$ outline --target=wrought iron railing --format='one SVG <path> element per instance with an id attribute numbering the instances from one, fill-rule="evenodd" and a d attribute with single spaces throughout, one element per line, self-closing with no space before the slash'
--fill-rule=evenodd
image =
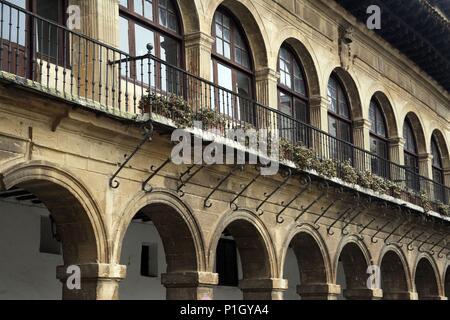
<path id="1" fill-rule="evenodd" d="M 395 196 L 416 203 L 418 198 L 410 194 L 426 193 L 433 202 L 449 203 L 450 189 L 398 164 L 394 163 L 344 141 L 336 138 L 310 125 L 301 122 L 279 111 L 260 104 L 250 97 L 233 91 L 191 74 L 152 55 L 152 48 L 148 47 L 148 54 L 138 57 L 133 57 L 126 53 L 45 19 L 7 2 L 0 0 L 0 71 L 4 77 L 12 76 L 16 80 L 44 91 L 99 108 L 111 113 L 123 113 L 134 115 L 145 113 L 160 114 L 172 119 L 177 118 L 176 111 L 160 101 L 176 100 L 175 104 L 188 108 L 194 116 L 207 114 L 220 117 L 220 121 L 215 121 L 210 124 L 218 133 L 223 132 L 228 128 L 247 128 L 275 130 L 280 137 L 295 144 L 299 143 L 312 150 L 318 159 L 334 159 L 338 164 L 349 163 L 360 171 L 369 171 L 387 180 L 395 182 L 413 191 Z M 342 177 L 344 173 L 341 166 L 337 166 L 337 177 Z M 149 104 L 141 104 L 144 100 L 148 99 Z"/>

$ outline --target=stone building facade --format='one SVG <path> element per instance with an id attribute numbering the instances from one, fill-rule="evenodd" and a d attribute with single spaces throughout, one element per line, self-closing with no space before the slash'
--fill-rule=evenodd
<path id="1" fill-rule="evenodd" d="M 337 0 L 173 0 L 133 1 L 119 0 L 69 1 L 70 16 L 65 18 L 66 6 L 56 16 L 38 5 L 31 6 L 27 1 L 1 1 L 0 171 L 0 223 L 2 249 L 0 297 L 58 298 L 61 285 L 63 299 L 117 299 L 123 285 L 130 298 L 160 298 L 160 291 L 169 299 L 211 299 L 216 295 L 224 298 L 267 299 L 299 298 L 306 299 L 446 299 L 450 294 L 448 193 L 445 185 L 449 183 L 450 97 L 448 83 L 430 75 L 405 54 L 360 21 Z M 178 122 L 163 113 L 151 113 L 137 104 L 152 87 L 157 89 L 153 99 L 170 91 L 170 97 L 180 94 L 190 105 L 224 114 L 228 122 L 246 122 L 261 130 L 262 116 L 290 142 L 304 142 L 297 132 L 307 132 L 307 146 L 337 161 L 341 174 L 334 177 L 296 166 L 295 161 L 283 161 L 278 175 L 264 176 L 252 165 L 176 165 L 169 160 L 173 146 L 170 136 Z M 218 244 L 223 239 L 232 241 L 237 251 L 239 283 L 235 286 L 220 285 L 216 262 Z M 34 212 L 48 218 L 52 239 L 62 243 L 62 257 L 31 255 L 22 247 L 43 239 L 43 223 L 32 217 Z M 397 193 L 392 184 L 386 192 L 346 181 L 339 166 L 345 163 L 402 187 Z M 154 279 L 139 278 L 142 243 L 159 266 Z M 450 29 L 445 11 L 428 4 L 421 12 Z M 81 289 L 68 288 L 69 266 L 80 267 Z M 79 29 L 71 30 L 58 25 L 79 17 Z M 29 296 L 14 289 L 18 286 L 35 293 Z M 449 64 L 449 56 L 435 51 Z M 375 280 L 372 286 L 367 285 L 372 272 Z M 249 109 L 253 115 L 251 122 L 246 116 Z M 156 255 L 150 248 L 156 243 Z"/>

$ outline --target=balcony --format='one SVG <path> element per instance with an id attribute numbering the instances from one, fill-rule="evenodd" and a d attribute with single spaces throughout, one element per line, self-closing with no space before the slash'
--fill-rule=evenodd
<path id="1" fill-rule="evenodd" d="M 63 27 L 4 1 L 0 0 L 0 79 L 52 97 L 62 99 L 118 118 L 142 122 L 146 117 L 170 127 L 189 127 L 195 119 L 203 122 L 203 129 L 214 129 L 216 135 L 224 135 L 227 129 L 264 129 L 280 137 L 282 162 L 286 166 L 294 167 L 300 171 L 308 171 L 328 179 L 339 179 L 350 185 L 356 185 L 421 206 L 427 209 L 448 214 L 447 204 L 449 203 L 450 189 L 400 165 L 381 158 L 367 151 L 332 136 L 327 133 L 284 114 L 275 109 L 263 105 L 248 97 L 241 95 L 191 74 L 152 55 L 150 46 L 146 55 L 133 57 L 121 51 Z"/>

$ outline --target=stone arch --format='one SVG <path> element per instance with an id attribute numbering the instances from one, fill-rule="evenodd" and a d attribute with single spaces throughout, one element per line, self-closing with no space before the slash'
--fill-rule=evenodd
<path id="1" fill-rule="evenodd" d="M 125 211 L 122 218 L 116 224 L 112 230 L 117 230 L 113 243 L 114 248 L 113 253 L 113 257 L 114 261 L 120 261 L 121 247 L 127 230 L 134 216 L 140 211 L 149 217 L 154 224 L 161 238 L 166 256 L 167 268 L 167 273 L 188 272 L 198 272 L 206 270 L 205 258 L 204 254 L 205 250 L 203 238 L 201 230 L 192 210 L 189 206 L 179 199 L 177 195 L 169 191 L 158 190 L 151 193 L 139 192 L 125 207 Z"/>
<path id="2" fill-rule="evenodd" d="M 88 188 L 77 178 L 71 173 L 55 164 L 43 161 L 32 161 L 17 165 L 6 170 L 3 174 L 2 184 L 6 190 L 15 187 L 25 189 L 40 199 L 50 212 L 56 224 L 56 229 L 63 245 L 63 259 L 65 265 L 79 264 L 110 263 L 110 252 L 108 248 L 106 231 L 99 207 Z"/>
<path id="3" fill-rule="evenodd" d="M 344 291 L 344 296 L 348 299 L 363 299 L 372 298 L 372 293 L 367 292 L 367 280 L 368 278 L 367 269 L 372 263 L 372 259 L 369 251 L 363 242 L 353 236 L 343 239 L 340 245 L 334 264 L 334 275 L 337 276 L 338 272 L 339 263 L 341 260 L 345 275 L 346 287 Z"/>
<path id="4" fill-rule="evenodd" d="M 414 282 L 416 291 L 420 300 L 433 300 L 440 299 L 440 282 L 440 278 L 437 266 L 436 267 L 435 263 L 432 258 L 425 254 L 422 254 L 418 256 L 417 262 L 415 266 L 414 273 Z"/>
<path id="5" fill-rule="evenodd" d="M 330 259 L 326 245 L 319 233 L 312 227 L 305 225 L 300 228 L 296 228 L 289 234 L 284 243 L 282 251 L 280 267 L 281 267 L 280 273 L 282 274 L 286 260 L 287 252 L 290 246 L 292 248 L 296 257 L 300 276 L 300 286 L 297 286 L 297 291 L 303 298 L 310 299 L 325 299 L 334 294 L 328 288 L 328 284 L 332 283 L 332 271 Z"/>
<path id="6" fill-rule="evenodd" d="M 210 12 L 215 13 L 218 7 L 222 5 L 231 11 L 238 21 L 242 26 L 243 30 L 246 35 L 249 42 L 253 64 L 256 72 L 267 68 L 268 64 L 268 53 L 267 46 L 269 45 L 267 33 L 264 28 L 264 23 L 251 0 L 215 0 L 210 3 L 206 12 Z M 213 14 L 207 18 L 207 24 L 211 31 L 213 20 Z"/>
<path id="7" fill-rule="evenodd" d="M 183 27 L 184 34 L 190 34 L 195 33 L 200 31 L 199 6 L 196 0 L 176 0 L 176 4 L 180 13 L 180 21 Z"/>
<path id="8" fill-rule="evenodd" d="M 385 117 L 387 128 L 389 138 L 399 137 L 400 133 L 398 129 L 397 119 L 394 108 L 392 106 L 391 101 L 385 93 L 381 91 L 376 91 L 371 97 L 371 99 L 376 99 L 376 100 L 381 108 Z M 370 101 L 366 108 L 368 109 L 370 105 Z M 368 110 L 367 112 L 366 114 L 368 114 Z"/>
<path id="9" fill-rule="evenodd" d="M 429 149 L 427 141 L 426 141 L 423 127 L 422 122 L 416 113 L 415 113 L 411 111 L 406 114 L 402 123 L 402 136 L 403 134 L 403 127 L 405 123 L 407 120 L 411 123 L 413 130 L 415 134 L 416 142 L 417 144 L 418 154 L 426 154 Z"/>
<path id="10" fill-rule="evenodd" d="M 360 93 L 357 85 L 352 75 L 341 67 L 336 67 L 329 75 L 327 79 L 327 84 L 328 86 L 328 81 L 332 74 L 335 74 L 340 81 L 344 88 L 345 92 L 347 95 L 348 101 L 350 105 L 351 115 L 353 121 L 363 119 L 363 112 Z"/>
<path id="11" fill-rule="evenodd" d="M 234 238 L 241 258 L 243 277 L 245 279 L 263 279 L 278 278 L 279 276 L 277 265 L 277 260 L 273 243 L 272 238 L 263 222 L 253 212 L 246 210 L 227 212 L 218 223 L 212 236 L 208 251 L 209 258 L 208 263 L 210 270 L 214 268 L 216 256 L 216 250 L 220 237 L 226 228 Z"/>
<path id="12" fill-rule="evenodd" d="M 434 129 L 430 138 L 430 147 L 431 145 L 431 140 L 433 136 L 435 137 L 437 142 L 442 159 L 442 161 L 443 169 L 446 170 L 450 169 L 450 156 L 446 139 L 442 132 L 438 129 Z"/>
<path id="13" fill-rule="evenodd" d="M 277 54 L 273 56 L 275 60 L 270 62 L 270 68 L 277 71 L 278 58 L 280 49 L 283 44 L 286 43 L 294 50 L 302 65 L 305 75 L 307 84 L 308 96 L 311 98 L 316 97 L 320 97 L 321 90 L 318 69 L 319 65 L 312 49 L 306 38 L 299 40 L 299 33 L 294 27 L 288 27 L 281 30 L 275 38 L 277 42 L 272 45 L 277 50 Z"/>
<path id="14" fill-rule="evenodd" d="M 383 298 L 389 300 L 408 300 L 411 298 L 410 294 L 413 290 L 413 287 L 407 261 L 402 252 L 395 247 L 386 247 L 383 251 L 380 257 L 379 262 L 381 277 L 381 288 L 383 291 Z"/>

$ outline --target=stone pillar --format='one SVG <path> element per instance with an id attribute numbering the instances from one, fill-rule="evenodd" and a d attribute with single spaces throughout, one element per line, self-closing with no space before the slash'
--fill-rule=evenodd
<path id="1" fill-rule="evenodd" d="M 404 157 L 404 151 L 405 141 L 403 137 L 393 137 L 389 139 L 389 153 L 390 161 L 404 167 L 405 162 Z M 396 166 L 391 166 L 390 170 L 391 180 L 396 181 L 399 186 L 405 186 L 405 171 Z"/>
<path id="2" fill-rule="evenodd" d="M 355 119 L 353 122 L 353 137 L 354 145 L 362 149 L 370 151 L 370 121 L 366 119 Z"/>
<path id="3" fill-rule="evenodd" d="M 268 68 L 264 68 L 256 71 L 255 79 L 256 83 L 256 91 L 255 96 L 257 101 L 263 105 L 270 107 L 274 109 L 278 109 L 278 82 L 279 76 L 278 72 L 272 69 Z"/>
<path id="4" fill-rule="evenodd" d="M 354 145 L 358 147 L 363 150 L 370 151 L 370 122 L 366 119 L 356 119 L 353 123 L 353 137 Z M 356 151 L 354 155 L 355 167 L 362 171 L 371 170 L 371 161 L 370 157 L 368 157 L 366 153 Z"/>
<path id="5" fill-rule="evenodd" d="M 240 281 L 239 286 L 243 293 L 244 300 L 283 300 L 283 292 L 288 289 L 288 281 L 284 279 L 245 279 Z"/>
<path id="6" fill-rule="evenodd" d="M 351 300 L 381 300 L 383 297 L 383 291 L 380 289 L 372 289 L 362 288 L 360 289 L 350 289 L 344 290 L 344 295 L 346 299 Z"/>
<path id="7" fill-rule="evenodd" d="M 315 127 L 323 131 L 328 132 L 328 107 L 329 101 L 327 97 L 317 96 L 313 96 L 309 98 L 310 108 L 310 124 Z"/>
<path id="8" fill-rule="evenodd" d="M 63 300 L 117 300 L 119 296 L 118 291 L 119 282 L 126 277 L 126 266 L 113 264 L 91 263 L 93 264 L 84 264 L 72 266 L 57 266 L 57 278 L 63 283 Z M 79 267 L 80 284 L 79 288 L 71 288 L 71 285 L 76 284 L 76 280 L 77 274 L 76 267 Z"/>
<path id="9" fill-rule="evenodd" d="M 187 71 L 200 77 L 211 81 L 211 57 L 212 47 L 214 43 L 214 39 L 209 35 L 202 32 L 198 32 L 194 33 L 185 35 L 185 49 L 186 57 L 185 55 L 186 69 Z"/>
<path id="10" fill-rule="evenodd" d="M 133 99 L 134 94 L 130 86 L 128 93 L 122 92 L 119 100 L 123 101 L 122 106 L 118 106 L 119 97 L 117 95 L 120 90 L 118 89 L 120 78 L 117 64 L 113 65 L 108 64 L 109 61 L 115 61 L 126 58 L 119 54 L 110 50 L 107 52 L 106 48 L 93 42 L 74 35 L 71 39 L 71 45 L 70 49 L 72 67 L 71 71 L 73 78 L 68 81 L 74 81 L 73 88 L 73 93 L 80 98 L 87 99 L 104 105 L 106 104 L 120 108 L 124 111 L 128 106 L 128 111 L 133 112 L 137 109 Z M 115 0 L 89 1 L 81 0 L 70 0 L 68 4 L 79 6 L 81 13 L 80 30 L 75 30 L 93 39 L 111 46 L 115 48 L 119 47 L 120 40 L 119 19 L 119 2 Z M 136 104 L 140 98 L 141 97 L 137 97 Z"/>
<path id="11" fill-rule="evenodd" d="M 425 177 L 432 179 L 432 164 L 433 158 L 432 154 L 426 153 L 424 153 L 419 155 L 419 174 Z"/>
<path id="12" fill-rule="evenodd" d="M 214 286 L 218 284 L 218 274 L 206 272 L 184 272 L 182 273 L 170 273 L 162 275 L 161 283 L 166 287 L 166 296 L 167 300 L 213 300 L 213 292 Z"/>
<path id="13" fill-rule="evenodd" d="M 418 295 L 416 292 L 408 291 L 400 292 L 402 291 L 397 292 L 391 291 L 393 292 L 384 292 L 383 295 L 383 299 L 386 300 L 418 300 Z"/>
<path id="14" fill-rule="evenodd" d="M 119 30 L 118 26 L 119 16 L 119 0 L 113 0 L 90 1 L 80 0 L 70 0 L 68 4 L 79 6 L 81 11 L 81 25 L 80 23 L 81 30 L 76 30 L 91 38 L 95 39 L 115 47 L 118 47 L 119 41 Z"/>
<path id="15" fill-rule="evenodd" d="M 302 300 L 337 300 L 338 295 L 341 293 L 341 286 L 334 284 L 310 284 L 308 285 L 301 285 L 297 286 L 297 292 L 300 296 Z"/>

